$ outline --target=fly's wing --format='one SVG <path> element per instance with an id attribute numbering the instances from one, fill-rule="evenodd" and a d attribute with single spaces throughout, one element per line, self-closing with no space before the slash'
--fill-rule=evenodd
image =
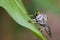
<path id="1" fill-rule="evenodd" d="M 45 21 L 47 21 L 48 17 L 47 19 L 47 15 L 43 15 Z"/>
<path id="2" fill-rule="evenodd" d="M 43 14 L 42 18 L 43 22 L 43 23 L 47 24 L 47 15 Z"/>

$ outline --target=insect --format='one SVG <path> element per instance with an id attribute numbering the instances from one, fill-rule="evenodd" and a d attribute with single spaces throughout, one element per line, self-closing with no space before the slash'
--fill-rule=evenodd
<path id="1" fill-rule="evenodd" d="M 48 19 L 46 14 L 42 13 L 41 14 L 39 10 L 35 12 L 34 16 L 35 18 L 31 20 L 33 22 L 31 23 L 36 23 L 42 26 L 43 28 L 42 29 L 46 31 L 50 37 L 52 36 L 49 25 L 47 23 Z M 34 15 L 29 15 L 32 16 Z"/>

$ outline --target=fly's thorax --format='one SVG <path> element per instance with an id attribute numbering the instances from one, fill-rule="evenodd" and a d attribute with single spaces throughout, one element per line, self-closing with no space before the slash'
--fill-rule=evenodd
<path id="1" fill-rule="evenodd" d="M 47 19 L 44 14 L 39 14 L 38 16 L 36 16 L 36 20 L 39 24 L 46 24 L 46 22 L 47 20 L 46 20 Z M 44 19 L 44 20 L 43 20 Z M 46 21 L 45 21 L 46 20 Z"/>

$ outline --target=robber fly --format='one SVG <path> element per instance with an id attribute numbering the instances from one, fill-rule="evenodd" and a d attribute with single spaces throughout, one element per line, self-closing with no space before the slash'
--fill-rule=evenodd
<path id="1" fill-rule="evenodd" d="M 34 15 L 36 17 L 30 21 L 32 21 L 32 23 L 36 23 L 42 26 L 43 27 L 43 31 L 44 29 L 48 34 L 51 38 L 51 35 L 52 37 L 49 25 L 47 23 L 47 19 L 48 21 L 47 15 L 43 13 L 40 13 L 40 11 L 36 11 Z M 31 16 L 33 16 L 32 14 Z"/>

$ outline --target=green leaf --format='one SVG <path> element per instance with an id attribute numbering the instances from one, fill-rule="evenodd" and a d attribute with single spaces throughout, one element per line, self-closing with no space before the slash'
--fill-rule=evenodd
<path id="1" fill-rule="evenodd" d="M 30 30 L 38 37 L 42 40 L 46 40 L 45 39 L 43 36 L 36 27 L 37 26 L 33 24 L 28 22 L 30 20 L 31 20 L 28 14 L 28 13 L 25 8 L 22 2 L 22 0 L 0 0 L 0 6 L 4 8 L 8 13 L 16 22 L 24 27 L 28 28 Z"/>

